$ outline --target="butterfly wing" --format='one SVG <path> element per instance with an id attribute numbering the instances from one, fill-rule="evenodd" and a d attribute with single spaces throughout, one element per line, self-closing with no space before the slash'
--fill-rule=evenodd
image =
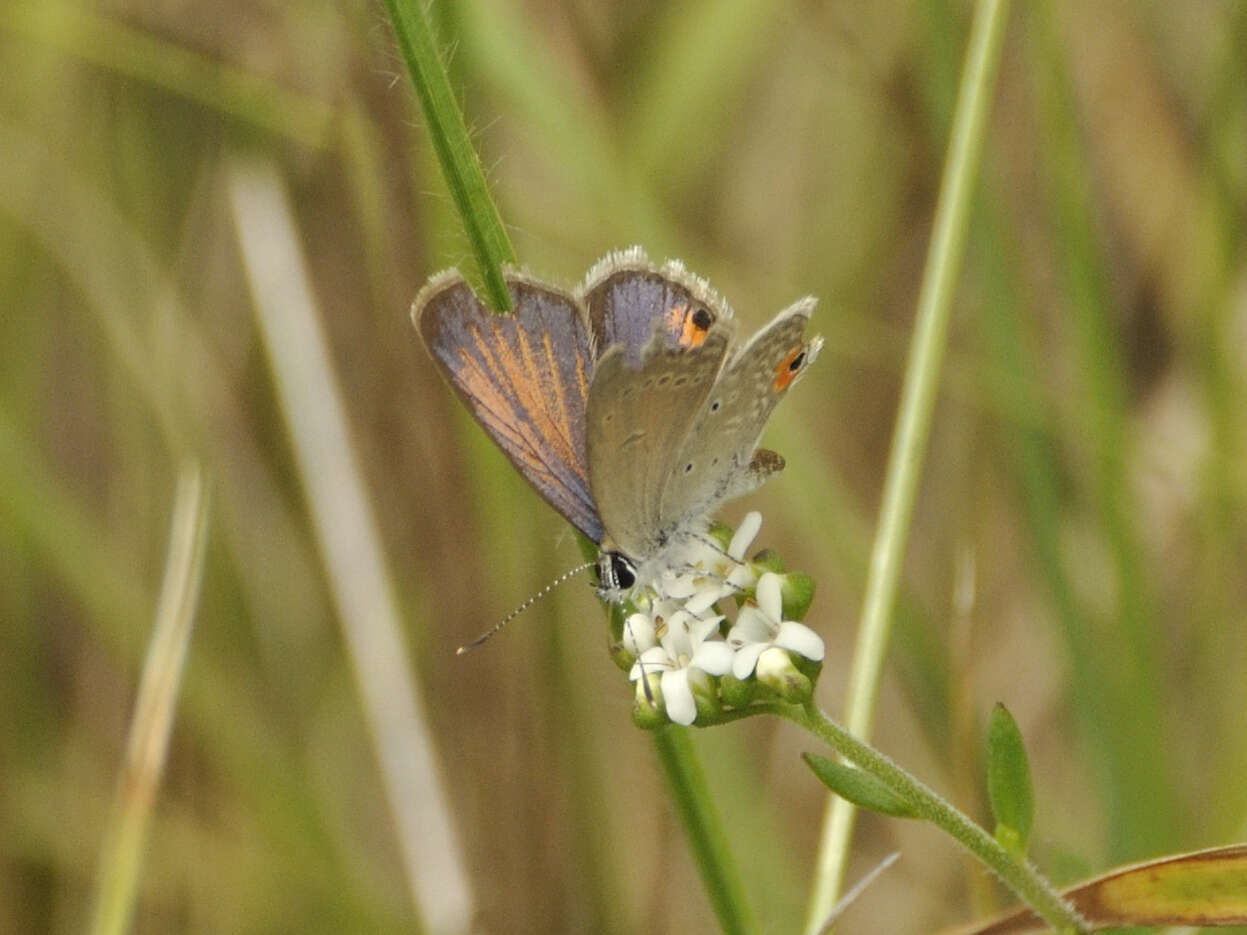
<path id="1" fill-rule="evenodd" d="M 590 327 L 598 355 L 616 345 L 623 345 L 629 363 L 639 367 L 643 350 L 658 330 L 671 344 L 686 348 L 702 344 L 715 322 L 732 318 L 732 311 L 704 280 L 687 271 L 679 260 L 668 260 L 661 268 L 651 263 L 639 246 L 610 254 L 592 268 L 582 289 Z"/>
<path id="2" fill-rule="evenodd" d="M 515 313 L 498 316 L 484 307 L 458 272 L 450 270 L 431 279 L 417 297 L 411 315 L 428 350 L 471 413 L 530 484 L 575 527 L 596 543 L 602 539 L 602 524 L 590 492 L 585 432 L 585 413 L 589 382 L 590 338 L 583 310 L 574 296 L 511 271 L 506 277 Z"/>
<path id="3" fill-rule="evenodd" d="M 754 449 L 775 406 L 815 358 L 823 342 L 819 336 L 806 342 L 804 334 L 815 300 L 806 298 L 783 311 L 729 360 L 702 404 L 664 478 L 658 519 L 662 526 L 679 525 L 712 512 L 722 502 L 753 490 L 784 466 L 783 458 L 773 452 Z"/>
<path id="4" fill-rule="evenodd" d="M 680 450 L 722 367 L 732 340 L 731 322 L 719 321 L 698 345 L 687 348 L 672 344 L 658 325 L 635 366 L 630 360 L 626 343 L 614 344 L 598 361 L 590 386 L 587 410 L 589 475 L 592 492 L 605 532 L 613 545 L 637 562 L 653 556 L 664 546 L 673 530 L 665 525 L 661 505 L 664 482 L 671 469 L 673 453 Z"/>

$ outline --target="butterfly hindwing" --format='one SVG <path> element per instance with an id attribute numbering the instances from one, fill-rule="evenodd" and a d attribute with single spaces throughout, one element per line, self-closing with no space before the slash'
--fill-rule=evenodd
<path id="1" fill-rule="evenodd" d="M 573 525 L 596 543 L 602 539 L 602 523 L 590 492 L 585 431 L 591 355 L 589 331 L 582 308 L 572 295 L 511 271 L 505 276 L 515 310 L 511 315 L 496 315 L 485 308 L 456 270 L 434 276 L 417 297 L 412 313 L 417 327 L 434 360 L 481 425 L 533 487 Z"/>
<path id="2" fill-rule="evenodd" d="M 671 468 L 673 452 L 679 451 L 723 366 L 732 338 L 731 322 L 721 321 L 712 327 L 703 341 L 690 348 L 674 347 L 658 326 L 635 366 L 630 362 L 625 344 L 613 345 L 599 360 L 591 382 L 587 409 L 589 474 L 592 493 L 604 526 L 615 546 L 633 558 L 650 557 L 660 550 L 672 532 L 662 512 L 662 489 Z"/>
<path id="3" fill-rule="evenodd" d="M 729 359 L 701 406 L 680 448 L 674 453 L 662 486 L 660 513 L 662 524 L 680 523 L 709 513 L 724 501 L 751 491 L 783 467 L 783 459 L 774 453 L 754 449 L 776 405 L 821 349 L 821 339 L 805 340 L 804 334 L 814 302 L 808 298 L 784 310 Z"/>
<path id="4" fill-rule="evenodd" d="M 698 345 L 704 341 L 715 322 L 732 318 L 731 310 L 706 281 L 687 271 L 679 261 L 670 260 L 659 267 L 650 262 L 642 250 L 635 248 L 610 254 L 590 270 L 582 292 L 591 332 L 598 355 L 615 345 L 623 345 L 627 359 L 634 367 L 640 364 L 642 352 L 656 333 L 662 334 L 670 344 L 687 349 Z"/>

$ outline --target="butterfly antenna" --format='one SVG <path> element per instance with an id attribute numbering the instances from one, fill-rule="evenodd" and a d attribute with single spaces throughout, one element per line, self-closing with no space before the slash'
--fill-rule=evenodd
<path id="1" fill-rule="evenodd" d="M 512 620 L 548 594 L 574 576 L 594 567 L 595 562 L 590 562 L 575 567 L 562 574 L 539 591 L 528 598 L 491 628 L 468 643 L 458 648 L 455 654 L 463 655 L 486 642 L 500 631 Z"/>

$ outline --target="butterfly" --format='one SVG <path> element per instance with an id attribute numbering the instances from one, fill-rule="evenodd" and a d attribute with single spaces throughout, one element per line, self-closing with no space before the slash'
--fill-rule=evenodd
<path id="1" fill-rule="evenodd" d="M 722 503 L 753 490 L 785 466 L 780 454 L 755 447 L 775 406 L 818 356 L 823 339 L 803 336 L 816 300 L 806 297 L 785 309 L 740 348 L 730 307 L 702 280 L 673 259 L 657 267 L 639 247 L 611 254 L 595 265 L 580 288 L 571 292 L 512 269 L 503 273 L 515 309 L 509 316 L 492 313 L 453 268 L 431 278 L 414 301 L 412 321 L 444 377 L 522 476 L 572 525 L 600 547 L 596 566 L 601 597 L 617 601 L 670 566 L 680 547 L 705 534 L 710 514 Z"/>

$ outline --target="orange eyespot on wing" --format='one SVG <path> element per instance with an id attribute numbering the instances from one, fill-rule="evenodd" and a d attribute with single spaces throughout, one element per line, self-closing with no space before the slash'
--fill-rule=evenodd
<path id="1" fill-rule="evenodd" d="M 807 362 L 807 349 L 805 344 L 801 344 L 790 351 L 775 369 L 772 384 L 773 391 L 777 393 L 783 392 L 793 383 L 803 370 Z"/>
<path id="2" fill-rule="evenodd" d="M 704 280 L 690 273 L 678 261 L 669 261 L 660 267 L 651 263 L 639 249 L 609 255 L 589 272 L 582 294 L 588 316 L 596 359 L 617 343 L 624 345 L 630 366 L 639 366 L 645 348 L 657 335 L 664 344 L 686 352 L 703 346 L 714 324 L 732 319 L 732 311 Z"/>
<path id="3" fill-rule="evenodd" d="M 675 344 L 684 349 L 698 347 L 704 342 L 715 319 L 713 315 L 704 307 L 680 303 L 669 308 L 665 315 L 665 332 L 675 338 Z"/>

